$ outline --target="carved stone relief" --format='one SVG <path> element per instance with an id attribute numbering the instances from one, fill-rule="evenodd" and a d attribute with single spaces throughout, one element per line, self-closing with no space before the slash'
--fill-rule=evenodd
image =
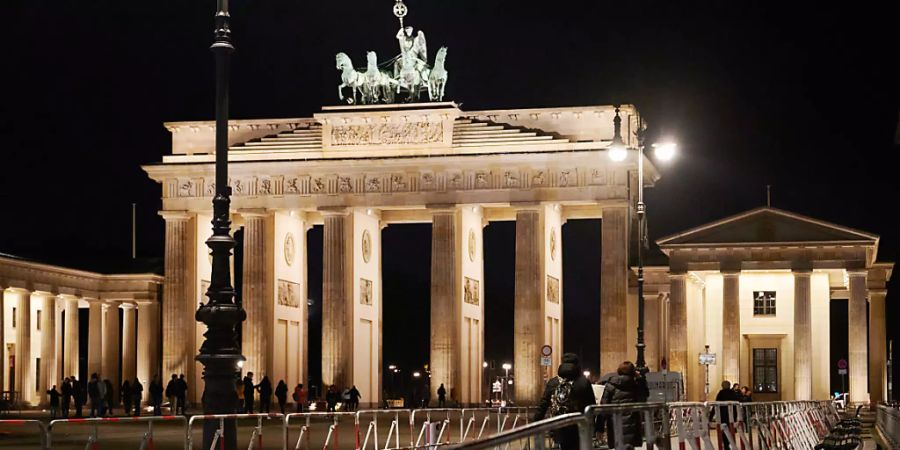
<path id="1" fill-rule="evenodd" d="M 477 246 L 476 235 L 474 231 L 470 229 L 468 235 L 468 254 L 470 261 L 474 262 L 477 251 Z"/>
<path id="2" fill-rule="evenodd" d="M 479 280 L 473 279 L 465 276 L 464 291 L 464 299 L 465 303 L 475 305 L 479 305 L 479 297 L 480 293 L 479 284 Z"/>
<path id="3" fill-rule="evenodd" d="M 550 234 L 550 240 L 549 244 L 550 248 L 550 256 L 552 261 L 556 261 L 557 249 L 557 239 L 556 228 L 552 228 Z"/>
<path id="4" fill-rule="evenodd" d="M 367 305 L 372 305 L 373 297 L 373 284 L 371 280 L 360 278 L 360 304 Z"/>
<path id="5" fill-rule="evenodd" d="M 279 279 L 278 282 L 278 290 L 277 294 L 278 298 L 278 305 L 294 308 L 298 308 L 300 304 L 300 298 L 301 294 L 300 289 L 300 284 L 285 280 Z"/>
<path id="6" fill-rule="evenodd" d="M 439 143 L 443 141 L 443 122 L 415 122 L 398 124 L 394 123 L 363 125 L 334 126 L 331 131 L 331 146 L 391 145 Z"/>
<path id="7" fill-rule="evenodd" d="M 292 233 L 288 232 L 285 237 L 284 244 L 284 255 L 285 261 L 288 266 L 292 266 L 294 261 L 295 253 L 295 243 L 294 238 Z"/>
<path id="8" fill-rule="evenodd" d="M 362 236 L 361 242 L 361 246 L 362 256 L 365 263 L 368 263 L 371 257 L 371 248 L 372 250 L 371 238 L 368 230 L 364 230 Z"/>
<path id="9" fill-rule="evenodd" d="M 553 276 L 547 275 L 547 301 L 553 303 L 559 303 L 560 297 L 559 292 L 559 280 Z"/>

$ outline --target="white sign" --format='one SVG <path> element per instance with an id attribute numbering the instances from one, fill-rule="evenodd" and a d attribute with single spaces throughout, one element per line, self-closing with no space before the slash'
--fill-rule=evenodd
<path id="1" fill-rule="evenodd" d="M 541 366 L 551 366 L 551 359 L 549 356 L 545 356 L 541 358 Z"/>
<path id="2" fill-rule="evenodd" d="M 716 353 L 699 353 L 699 364 L 704 365 L 716 365 Z"/>
<path id="3" fill-rule="evenodd" d="M 552 347 L 548 345 L 544 345 L 541 350 L 541 354 L 545 357 L 549 357 L 552 353 Z"/>
<path id="4" fill-rule="evenodd" d="M 498 393 L 502 392 L 502 385 L 500 381 L 495 381 L 492 385 L 492 392 Z"/>
<path id="5" fill-rule="evenodd" d="M 847 375 L 848 371 L 848 369 L 839 369 L 838 371 L 839 375 Z"/>

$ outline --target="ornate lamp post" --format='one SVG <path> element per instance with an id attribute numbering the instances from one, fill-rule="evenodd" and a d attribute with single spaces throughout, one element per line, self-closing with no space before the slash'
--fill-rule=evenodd
<path id="1" fill-rule="evenodd" d="M 636 367 L 644 375 L 648 370 L 645 359 L 645 349 L 646 345 L 644 339 L 645 305 L 643 293 L 644 287 L 643 250 L 647 240 L 647 232 L 645 218 L 646 207 L 643 198 L 643 186 L 645 137 L 643 127 L 638 127 L 637 137 L 638 141 L 637 153 L 638 175 L 638 199 L 636 212 L 638 221 L 638 241 L 637 256 L 638 262 L 637 285 L 638 308 L 637 353 Z M 619 113 L 619 105 L 615 105 L 614 132 L 613 140 L 609 148 L 609 157 L 614 161 L 622 161 L 627 157 L 628 149 L 622 140 L 621 131 L 621 119 Z M 655 149 L 655 155 L 658 159 L 666 161 L 674 157 L 676 147 L 675 143 L 662 143 L 652 145 Z"/>
<path id="2" fill-rule="evenodd" d="M 230 191 L 227 168 L 228 150 L 228 74 L 230 54 L 234 49 L 230 38 L 228 0 L 219 0 L 215 21 L 214 44 L 210 47 L 215 56 L 216 68 L 216 171 L 215 194 L 213 201 L 213 235 L 206 241 L 212 252 L 212 269 L 210 286 L 206 294 L 209 299 L 207 303 L 200 306 L 195 315 L 196 320 L 208 326 L 196 360 L 205 366 L 203 375 L 205 386 L 203 397 L 204 414 L 225 414 L 233 412 L 237 399 L 235 388 L 235 374 L 239 371 L 238 363 L 244 361 L 236 336 L 235 329 L 246 317 L 246 313 L 234 300 L 235 292 L 232 285 L 229 260 L 236 243 L 230 234 Z M 236 426 L 232 419 L 225 422 L 224 449 L 236 450 Z M 210 448 L 217 428 L 216 421 L 205 421 L 204 426 L 204 448 Z"/>

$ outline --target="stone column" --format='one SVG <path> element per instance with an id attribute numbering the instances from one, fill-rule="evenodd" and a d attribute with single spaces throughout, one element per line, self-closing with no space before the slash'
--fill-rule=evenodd
<path id="1" fill-rule="evenodd" d="M 143 385 L 145 399 L 149 397 L 149 384 L 154 376 L 159 376 L 160 363 L 159 358 L 159 312 L 158 303 L 151 301 L 138 301 L 137 376 Z"/>
<path id="2" fill-rule="evenodd" d="M 660 318 L 661 310 L 664 294 L 650 294 L 644 296 L 645 306 L 645 328 L 644 332 L 645 348 L 645 360 L 648 368 L 652 371 L 659 371 L 660 350 L 659 347 L 660 337 Z"/>
<path id="3" fill-rule="evenodd" d="M 34 389 L 34 370 L 32 366 L 31 343 L 31 316 L 30 312 L 31 292 L 23 289 L 16 289 L 14 295 L 18 297 L 16 305 L 16 326 L 15 331 L 16 335 L 15 354 L 15 389 L 24 401 L 30 403 Z"/>
<path id="4" fill-rule="evenodd" d="M 102 367 L 102 342 L 103 338 L 102 327 L 103 303 L 98 299 L 89 299 L 88 344 L 88 378 L 95 373 L 100 374 Z"/>
<path id="5" fill-rule="evenodd" d="M 886 370 L 886 358 L 887 352 L 886 343 L 885 290 L 870 290 L 869 295 L 869 389 L 871 402 L 881 402 L 887 400 Z"/>
<path id="6" fill-rule="evenodd" d="M 267 214 L 263 211 L 242 211 L 240 213 L 244 219 L 243 268 L 243 282 L 242 301 L 247 317 L 242 326 L 242 352 L 246 359 L 243 369 L 244 373 L 254 372 L 256 381 L 261 380 L 262 376 L 271 372 L 271 363 L 268 359 L 268 340 L 271 333 L 272 319 L 271 288 L 267 277 L 271 264 L 267 255 L 267 244 L 271 237 L 267 224 Z"/>
<path id="7" fill-rule="evenodd" d="M 866 307 L 866 298 L 867 294 L 866 277 L 866 270 L 848 270 L 850 297 L 848 304 L 849 356 L 849 383 L 850 403 L 862 403 L 868 401 L 868 367 Z"/>
<path id="8" fill-rule="evenodd" d="M 688 355 L 687 348 L 686 273 L 670 273 L 670 282 L 669 317 L 668 331 L 669 353 L 668 367 L 671 372 L 680 372 L 685 379 L 684 385 L 687 386 L 687 373 Z"/>
<path id="9" fill-rule="evenodd" d="M 134 305 L 130 303 L 122 303 L 123 315 L 122 320 L 123 324 L 122 329 L 122 381 L 128 380 L 132 384 L 137 376 L 136 367 L 136 356 L 137 352 L 136 335 L 136 309 Z"/>
<path id="10" fill-rule="evenodd" d="M 812 400 L 812 352 L 813 351 L 811 325 L 811 270 L 794 270 L 794 347 L 793 351 L 794 359 L 794 400 Z"/>
<path id="11" fill-rule="evenodd" d="M 118 402 L 118 391 L 123 381 L 120 376 L 119 364 L 121 352 L 120 347 L 119 322 L 120 324 L 118 302 L 109 301 L 104 304 L 103 309 L 104 319 L 103 323 L 102 364 L 101 372 L 104 378 L 108 378 L 113 385 L 113 398 Z"/>
<path id="12" fill-rule="evenodd" d="M 515 382 L 514 389 L 516 402 L 520 404 L 534 404 L 540 399 L 542 384 L 540 360 L 540 351 L 544 341 L 542 305 L 543 298 L 542 285 L 542 253 L 543 235 L 540 220 L 540 211 L 536 209 L 523 209 L 517 211 L 516 218 L 515 290 L 514 325 L 514 364 Z"/>
<path id="13" fill-rule="evenodd" d="M 600 349 L 601 353 L 600 364 L 600 373 L 614 372 L 620 363 L 625 360 L 629 344 L 626 340 L 627 309 L 628 251 L 629 235 L 628 231 L 629 213 L 628 206 L 602 208 L 601 237 L 601 303 L 600 332 L 601 336 Z"/>
<path id="14" fill-rule="evenodd" d="M 431 390 L 435 391 L 442 382 L 449 394 L 458 388 L 460 365 L 460 340 L 459 331 L 460 311 L 458 299 L 459 295 L 457 257 L 457 213 L 452 210 L 434 210 L 432 224 L 433 228 L 432 236 L 431 273 L 430 350 Z"/>
<path id="15" fill-rule="evenodd" d="M 56 304 L 54 296 L 47 294 L 41 294 L 41 315 L 41 358 L 40 371 L 41 377 L 38 391 L 41 399 L 41 404 L 48 404 L 48 399 L 47 390 L 54 385 L 59 383 L 55 379 L 56 354 L 55 335 L 56 337 L 55 322 Z"/>
<path id="16" fill-rule="evenodd" d="M 723 271 L 723 301 L 722 306 L 723 310 L 722 333 L 722 379 L 736 383 L 740 382 L 740 342 L 741 338 L 739 293 L 740 289 L 740 271 Z"/>
<path id="17" fill-rule="evenodd" d="M 69 295 L 61 296 L 65 304 L 65 330 L 63 356 L 63 368 L 65 376 L 79 375 L 79 310 L 79 298 Z"/>
<path id="18" fill-rule="evenodd" d="M 349 314 L 352 291 L 347 282 L 347 272 L 351 270 L 348 253 L 353 250 L 348 248 L 346 227 L 349 223 L 346 213 L 326 213 L 324 217 L 323 255 L 322 356 L 322 379 L 326 386 L 333 384 L 345 387 L 351 378 L 350 370 L 352 355 L 349 328 L 351 324 Z"/>
<path id="19" fill-rule="evenodd" d="M 193 380 L 194 357 L 196 353 L 194 313 L 197 307 L 197 297 L 194 293 L 196 284 L 195 273 L 196 262 L 195 257 L 197 245 L 195 235 L 196 226 L 193 214 L 183 211 L 164 211 L 159 214 L 165 219 L 165 282 L 163 287 L 162 316 L 162 349 L 163 361 L 162 370 L 167 378 L 170 373 L 185 374 L 188 380 Z"/>

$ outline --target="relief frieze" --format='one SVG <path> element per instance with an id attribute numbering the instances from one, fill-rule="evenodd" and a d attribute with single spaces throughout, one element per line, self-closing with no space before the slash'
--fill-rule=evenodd
<path id="1" fill-rule="evenodd" d="M 444 138 L 443 122 L 414 122 L 412 123 L 391 123 L 356 125 L 346 125 L 334 126 L 331 130 L 331 146 L 391 145 L 422 144 L 441 143 Z"/>

